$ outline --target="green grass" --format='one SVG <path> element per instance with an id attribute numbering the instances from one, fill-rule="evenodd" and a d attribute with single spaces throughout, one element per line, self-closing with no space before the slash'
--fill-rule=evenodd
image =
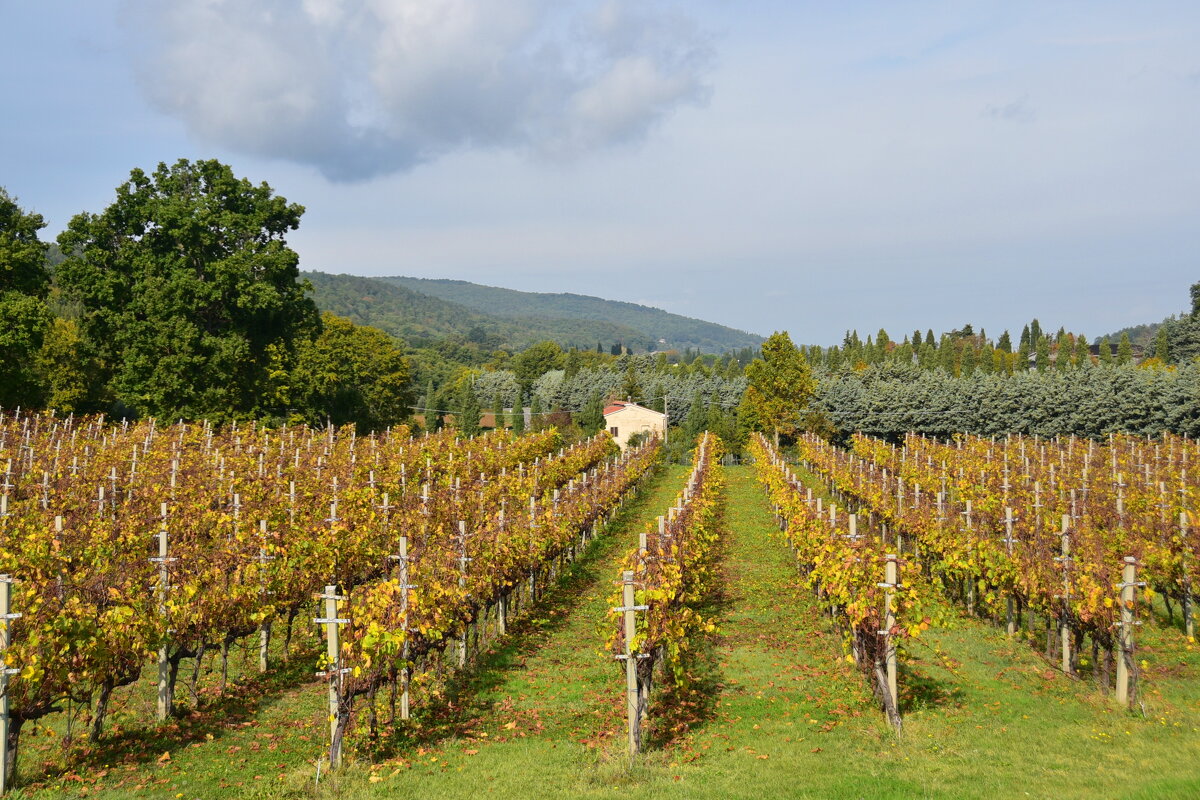
<path id="1" fill-rule="evenodd" d="M 621 670 L 603 650 L 605 618 L 620 558 L 672 499 L 687 471 L 676 466 L 662 471 L 620 518 L 617 531 L 593 544 L 548 597 L 545 608 L 517 625 L 470 676 L 447 686 L 442 703 L 422 707 L 419 723 L 379 764 L 357 763 L 314 788 L 314 763 L 324 745 L 323 690 L 300 665 L 260 683 L 247 682 L 169 730 L 145 729 L 128 720 L 129 731 L 116 737 L 120 752 L 108 747 L 71 768 L 89 781 L 105 762 L 111 766 L 94 787 L 58 777 L 16 796 L 178 797 L 456 798 L 486 793 L 496 797 L 797 798 L 901 798 L 922 797 L 1187 798 L 1200 796 L 1200 653 L 1156 615 L 1139 630 L 1145 714 L 1121 711 L 1087 681 L 1072 681 L 1051 668 L 1026 642 L 1007 638 L 1001 628 L 946 607 L 940 624 L 910 645 L 901 675 L 902 739 L 886 725 L 859 673 L 844 660 L 840 640 L 798 579 L 750 468 L 729 468 L 721 581 L 709 610 L 719 624 L 717 634 L 698 647 L 692 665 L 697 693 L 685 697 L 690 704 L 664 716 L 663 700 L 655 704 L 651 748 L 631 769 L 625 755 Z M 33 760 L 52 756 L 53 741 Z"/>

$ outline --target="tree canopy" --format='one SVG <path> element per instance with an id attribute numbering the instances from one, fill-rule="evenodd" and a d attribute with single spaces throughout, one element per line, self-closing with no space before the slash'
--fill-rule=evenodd
<path id="1" fill-rule="evenodd" d="M 747 400 L 754 418 L 766 429 L 771 430 L 777 443 L 780 435 L 792 435 L 801 425 L 804 410 L 816 387 L 807 360 L 794 344 L 786 332 L 775 332 L 762 344 L 762 358 L 753 360 L 745 369 L 748 381 Z"/>
<path id="2" fill-rule="evenodd" d="M 0 406 L 32 405 L 39 401 L 40 386 L 33 362 L 52 319 L 45 302 L 50 280 L 46 268 L 46 245 L 39 240 L 37 232 L 46 225 L 40 215 L 24 212 L 5 190 L 0 187 Z"/>
<path id="3" fill-rule="evenodd" d="M 83 213 L 74 217 L 58 241 L 67 258 L 58 269 L 58 284 L 66 295 L 82 304 L 81 331 L 95 349 L 104 398 L 135 413 L 165 416 L 229 418 L 260 416 L 281 410 L 269 407 L 273 370 L 290 361 L 298 338 L 316 333 L 318 322 L 315 308 L 298 279 L 298 255 L 286 244 L 285 233 L 297 228 L 304 208 L 278 197 L 266 183 L 255 186 L 216 160 L 192 162 L 182 159 L 169 167 L 163 163 L 150 175 L 137 168 L 117 190 L 116 200 L 100 214 Z"/>

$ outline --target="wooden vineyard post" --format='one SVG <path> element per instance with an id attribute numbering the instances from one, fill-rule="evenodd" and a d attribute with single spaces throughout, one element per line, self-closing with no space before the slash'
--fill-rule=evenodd
<path id="1" fill-rule="evenodd" d="M 170 679 L 169 646 L 170 637 L 168 596 L 170 587 L 169 582 L 169 565 L 174 559 L 168 556 L 167 504 L 163 502 L 160 507 L 160 529 L 158 533 L 158 556 L 150 559 L 159 566 L 157 593 L 158 597 L 158 610 L 163 626 L 163 640 L 158 651 L 157 716 L 158 722 L 166 722 L 171 713 L 173 702 Z"/>
<path id="2" fill-rule="evenodd" d="M 330 732 L 330 742 L 329 761 L 331 769 L 339 768 L 341 761 L 341 742 L 337 739 L 341 686 L 344 674 L 350 670 L 342 668 L 340 654 L 340 640 L 339 625 L 348 624 L 349 620 L 338 617 L 338 601 L 346 599 L 337 593 L 337 585 L 326 585 L 324 594 L 320 597 L 325 601 L 323 618 L 315 618 L 313 623 L 326 626 L 327 636 L 327 652 L 328 666 L 324 674 L 328 681 L 328 708 Z"/>
<path id="3" fill-rule="evenodd" d="M 400 672 L 401 689 L 400 716 L 402 720 L 410 720 L 410 679 L 409 660 L 410 650 L 408 617 L 409 591 L 417 586 L 410 584 L 409 568 L 408 541 L 407 536 L 399 536 L 398 554 L 391 557 L 399 563 L 399 579 L 401 594 L 401 627 L 404 634 L 404 641 L 401 654 L 402 665 Z M 387 496 L 385 493 L 385 504 Z"/>
<path id="4" fill-rule="evenodd" d="M 267 604 L 269 591 L 266 587 L 265 571 L 268 562 L 274 560 L 274 556 L 268 555 L 267 544 L 267 520 L 260 520 L 260 532 L 261 544 L 258 558 L 260 574 L 260 598 L 263 605 Z M 260 623 L 259 635 L 259 673 L 266 673 L 269 669 L 269 651 L 272 620 L 270 616 L 265 616 Z"/>
<path id="5" fill-rule="evenodd" d="M 1179 517 L 1180 540 L 1183 544 L 1184 562 L 1183 560 L 1184 588 L 1181 606 L 1184 620 L 1185 634 L 1190 640 L 1194 638 L 1193 600 L 1191 588 L 1190 575 L 1188 571 L 1188 562 L 1186 545 L 1188 528 L 1188 516 L 1186 511 L 1181 511 Z"/>
<path id="6" fill-rule="evenodd" d="M 648 610 L 648 606 L 635 606 L 634 572 L 626 569 L 623 573 L 623 582 L 622 607 L 614 610 L 623 613 L 624 631 L 624 653 L 616 657 L 625 661 L 629 752 L 632 759 L 640 752 L 641 742 L 641 701 L 637 673 L 637 661 L 640 656 L 633 651 L 632 643 L 636 635 L 636 612 Z"/>
<path id="7" fill-rule="evenodd" d="M 1133 660 L 1134 644 L 1134 611 L 1136 599 L 1135 589 L 1146 584 L 1136 582 L 1137 559 L 1131 555 L 1123 559 L 1122 583 L 1118 585 L 1120 592 L 1119 652 L 1117 662 L 1117 675 L 1116 692 L 1118 704 L 1128 708 L 1132 692 L 1131 671 L 1130 667 Z"/>
<path id="8" fill-rule="evenodd" d="M 1010 593 L 1007 598 L 1006 608 L 1007 610 L 1007 635 L 1011 637 L 1016 634 L 1017 619 L 1015 597 Z M 1013 513 L 1011 507 L 1005 507 L 1005 526 L 1006 532 L 1005 537 L 1007 553 L 1011 561 L 1013 550 Z"/>
<path id="9" fill-rule="evenodd" d="M 9 665 L 7 659 L 7 652 L 11 642 L 11 622 L 22 615 L 11 611 L 11 591 L 12 581 L 11 576 L 0 574 L 0 795 L 4 794 L 11 783 L 15 780 L 15 775 L 8 775 L 8 769 L 10 757 L 9 748 L 10 707 L 7 691 L 9 677 L 18 674 L 19 670 Z"/>
<path id="10" fill-rule="evenodd" d="M 465 594 L 467 583 L 467 566 L 472 559 L 466 556 L 466 523 L 463 519 L 458 521 L 459 544 L 459 569 L 458 586 Z M 459 668 L 463 669 L 467 666 L 469 641 L 470 623 L 468 622 L 464 627 L 458 643 L 458 650 L 457 659 Z"/>
<path id="11" fill-rule="evenodd" d="M 879 632 L 884 638 L 886 687 L 880 687 L 886 691 L 885 707 L 893 724 L 898 728 L 900 723 L 898 699 L 898 685 L 896 643 L 892 631 L 896 624 L 895 609 L 895 590 L 900 587 L 899 576 L 899 557 L 895 554 L 886 554 L 885 559 L 885 582 L 879 586 L 885 588 L 884 629 Z"/>

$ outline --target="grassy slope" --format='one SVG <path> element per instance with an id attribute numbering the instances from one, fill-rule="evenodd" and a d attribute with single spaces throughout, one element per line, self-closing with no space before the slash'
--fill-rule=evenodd
<path id="1" fill-rule="evenodd" d="M 487 792 L 499 797 L 859 797 L 1200 797 L 1196 765 L 1200 752 L 1200 656 L 1177 632 L 1148 620 L 1139 657 L 1146 659 L 1145 718 L 1119 711 L 1089 685 L 1059 676 L 1024 643 L 1009 640 L 995 626 L 946 610 L 943 621 L 912 645 L 901 678 L 906 733 L 898 741 L 883 722 L 857 673 L 842 659 L 839 643 L 796 578 L 749 469 L 730 468 L 723 586 L 714 608 L 720 634 L 697 656 L 696 673 L 711 702 L 699 706 L 670 744 L 652 749 L 632 771 L 624 766 L 620 672 L 601 651 L 603 621 L 619 557 L 670 501 L 684 476 L 674 467 L 628 508 L 621 532 L 598 542 L 554 594 L 546 611 L 521 625 L 437 716 L 426 717 L 413 740 L 381 765 L 350 768 L 314 793 L 322 797 L 460 797 Z M 312 769 L 304 763 L 319 751 L 323 732 L 320 685 L 286 683 L 276 691 L 248 692 L 261 717 L 242 717 L 235 702 L 208 714 L 209 742 L 200 727 L 166 764 L 155 763 L 156 742 L 103 779 L 104 797 L 214 797 L 224 785 L 244 796 L 312 796 Z"/>

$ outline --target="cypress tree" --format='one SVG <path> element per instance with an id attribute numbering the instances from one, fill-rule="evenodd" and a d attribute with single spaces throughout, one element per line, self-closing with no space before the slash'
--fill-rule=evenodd
<path id="1" fill-rule="evenodd" d="M 515 434 L 519 435 L 524 433 L 526 429 L 524 409 L 524 397 L 519 391 L 513 411 L 512 424 L 512 429 Z"/>
<path id="2" fill-rule="evenodd" d="M 1056 355 L 1055 360 L 1055 366 L 1060 371 L 1064 371 L 1068 369 L 1071 363 L 1072 352 L 1073 348 L 1068 335 L 1064 328 L 1060 330 L 1056 337 L 1055 350 Z"/>
<path id="3" fill-rule="evenodd" d="M 1040 324 L 1037 318 L 1034 318 L 1030 324 L 1030 335 L 1031 343 L 1036 344 L 1043 334 Z"/>
<path id="4" fill-rule="evenodd" d="M 960 373 L 962 377 L 967 377 L 973 374 L 975 370 L 977 357 L 976 351 L 973 345 L 970 341 L 965 341 L 961 353 L 961 364 Z"/>
<path id="5" fill-rule="evenodd" d="M 540 397 L 537 393 L 533 394 L 530 406 L 530 430 L 535 431 L 542 430 L 545 426 L 542 411 L 543 411 Z"/>
<path id="6" fill-rule="evenodd" d="M 1090 351 L 1087 338 L 1081 334 L 1077 334 L 1075 341 L 1075 363 L 1077 368 L 1090 365 L 1091 361 Z"/>
<path id="7" fill-rule="evenodd" d="M 957 367 L 958 355 L 955 340 L 943 333 L 941 344 L 939 348 L 938 357 L 939 364 L 946 373 L 951 376 L 957 376 Z"/>
<path id="8" fill-rule="evenodd" d="M 1169 354 L 1168 337 L 1166 326 L 1161 326 L 1157 333 L 1155 341 L 1155 349 L 1154 353 L 1155 357 L 1165 364 L 1168 363 Z"/>
<path id="9" fill-rule="evenodd" d="M 1029 368 L 1029 362 L 1030 346 L 1026 339 L 1028 338 L 1024 333 L 1013 364 L 1013 372 L 1026 372 Z"/>
<path id="10" fill-rule="evenodd" d="M 928 345 L 932 346 L 936 346 L 937 342 L 934 336 L 932 329 L 927 329 L 924 342 Z"/>
<path id="11" fill-rule="evenodd" d="M 978 361 L 978 370 L 986 374 L 995 373 L 995 350 L 991 342 L 985 341 L 980 351 Z"/>
<path id="12" fill-rule="evenodd" d="M 471 380 L 467 379 L 464 383 L 464 387 L 461 391 L 459 404 L 456 410 L 456 427 L 463 436 L 472 436 L 480 433 L 480 407 Z"/>
<path id="13" fill-rule="evenodd" d="M 996 346 L 997 349 L 1005 353 L 1012 353 L 1012 347 L 1011 338 L 1009 333 L 1006 329 L 1000 337 Z"/>
<path id="14" fill-rule="evenodd" d="M 1028 353 L 1031 348 L 1032 344 L 1029 325 L 1025 325 L 1022 331 L 1019 347 L 1024 348 Z"/>
<path id="15" fill-rule="evenodd" d="M 1133 354 L 1132 345 L 1128 333 L 1123 333 L 1117 351 L 1117 363 L 1121 365 L 1128 364 L 1133 361 Z"/>
<path id="16" fill-rule="evenodd" d="M 1098 359 L 1101 364 L 1111 364 L 1113 359 L 1112 350 L 1111 345 L 1106 336 L 1099 341 L 1099 352 Z"/>
<path id="17" fill-rule="evenodd" d="M 1050 345 L 1048 336 L 1042 335 L 1037 339 L 1036 348 L 1036 359 L 1035 363 L 1037 371 L 1042 374 L 1050 367 Z"/>
<path id="18" fill-rule="evenodd" d="M 498 389 L 494 395 L 492 406 L 494 420 L 493 427 L 496 430 L 501 430 L 505 427 L 503 402 L 501 393 Z"/>

